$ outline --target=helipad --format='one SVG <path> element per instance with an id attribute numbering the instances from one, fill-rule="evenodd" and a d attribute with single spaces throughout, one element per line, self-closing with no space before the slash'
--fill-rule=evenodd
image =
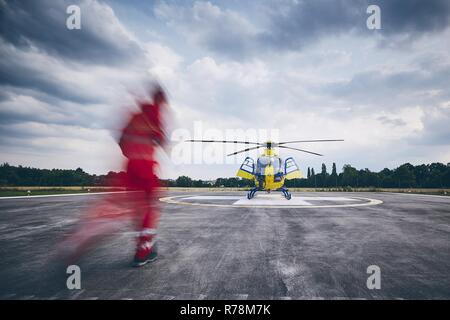
<path id="1" fill-rule="evenodd" d="M 293 194 L 291 201 L 286 199 L 282 195 L 278 194 L 259 194 L 250 200 L 243 195 L 186 195 L 161 198 L 160 201 L 173 204 L 201 206 L 224 207 L 245 207 L 296 208 L 323 208 L 346 207 L 353 207 L 377 205 L 382 203 L 382 200 L 350 196 L 346 197 L 340 196 L 305 196 Z"/>
<path id="2" fill-rule="evenodd" d="M 77 221 L 93 203 L 102 199 L 105 195 L 73 196 L 0 200 L 0 241 L 2 253 L 0 261 L 0 299 L 83 299 L 134 299 L 138 300 L 161 299 L 181 300 L 192 299 L 220 300 L 303 299 L 450 299 L 450 198 L 424 195 L 364 192 L 295 192 L 289 202 L 276 193 L 258 193 L 250 203 L 261 207 L 245 207 L 245 191 L 185 190 L 175 191 L 169 190 L 164 201 L 173 203 L 161 203 L 161 222 L 158 231 L 160 255 L 157 261 L 138 270 L 130 267 L 136 236 L 127 222 L 109 238 L 91 250 L 77 264 L 81 269 L 81 290 L 67 290 L 66 264 L 55 258 L 55 246 L 77 225 Z M 381 268 L 382 290 L 367 290 L 367 268 L 371 264 Z M 342 205 L 366 205 L 357 207 L 322 208 Z M 117 193 L 117 201 L 126 200 L 126 195 Z M 285 206 L 295 203 L 293 208 Z"/>

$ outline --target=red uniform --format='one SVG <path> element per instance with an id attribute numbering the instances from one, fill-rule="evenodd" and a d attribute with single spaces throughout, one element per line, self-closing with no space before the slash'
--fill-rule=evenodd
<path id="1" fill-rule="evenodd" d="M 162 113 L 166 99 L 164 92 L 160 88 L 153 93 L 153 103 L 140 103 L 141 112 L 134 114 L 122 131 L 119 143 L 123 153 L 127 158 L 126 175 L 120 182 L 121 186 L 136 191 L 118 195 L 112 194 L 107 195 L 97 202 L 90 206 L 81 219 L 77 229 L 60 244 L 60 252 L 68 254 L 70 260 L 76 259 L 85 252 L 87 248 L 108 235 L 119 230 L 119 226 L 123 219 L 131 218 L 135 221 L 140 232 L 139 240 L 134 262 L 134 266 L 140 266 L 156 258 L 155 237 L 159 216 L 156 196 L 159 180 L 155 171 L 158 165 L 155 159 L 155 151 L 158 146 L 164 146 L 167 141 L 163 130 Z"/>
<path id="2" fill-rule="evenodd" d="M 131 197 L 131 202 L 134 202 L 135 209 L 142 218 L 141 233 L 139 239 L 138 249 L 136 255 L 144 256 L 151 250 L 154 243 L 154 238 L 159 218 L 159 211 L 156 207 L 156 190 L 159 186 L 159 180 L 155 172 L 158 164 L 155 158 L 155 148 L 162 146 L 166 143 L 166 137 L 164 133 L 163 126 L 161 119 L 161 105 L 157 104 L 141 103 L 141 107 L 142 111 L 132 116 L 130 120 L 123 130 L 119 143 L 123 153 L 128 159 L 126 180 L 124 184 L 129 189 L 140 191 Z"/>

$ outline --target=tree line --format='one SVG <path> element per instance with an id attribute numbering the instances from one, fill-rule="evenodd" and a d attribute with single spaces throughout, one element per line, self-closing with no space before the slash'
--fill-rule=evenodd
<path id="1" fill-rule="evenodd" d="M 98 175 L 86 173 L 83 169 L 79 168 L 75 170 L 67 169 L 42 169 L 20 166 L 13 166 L 6 163 L 0 165 L 0 186 L 100 186 L 109 185 L 110 180 L 114 183 L 123 173 L 110 172 L 106 175 Z"/>
<path id="2" fill-rule="evenodd" d="M 364 187 L 387 188 L 450 188 L 450 163 L 445 164 L 439 163 L 423 164 L 415 166 L 409 163 L 404 164 L 392 170 L 387 168 L 377 172 L 371 171 L 368 169 L 357 169 L 348 164 L 344 165 L 341 172 L 337 174 L 336 165 L 334 162 L 330 174 L 325 164 L 322 164 L 320 173 L 316 173 L 314 168 L 308 168 L 306 179 L 296 179 L 285 182 L 287 187 L 315 187 L 319 188 L 342 187 Z"/>
<path id="3" fill-rule="evenodd" d="M 366 169 L 357 169 L 348 164 L 344 165 L 341 172 L 337 172 L 336 164 L 333 162 L 330 173 L 326 165 L 322 164 L 320 172 L 316 173 L 315 169 L 308 167 L 305 178 L 289 180 L 285 183 L 287 187 L 315 187 L 320 188 L 343 187 L 404 188 L 450 188 L 450 163 L 445 164 L 439 163 L 424 164 L 415 166 L 408 163 L 402 165 L 392 170 L 387 168 L 377 172 Z M 115 172 L 111 171 L 105 175 L 92 175 L 79 168 L 75 170 L 65 169 L 42 169 L 19 166 L 13 166 L 6 163 L 0 165 L 0 186 L 120 186 L 126 175 L 126 172 Z M 169 187 L 253 187 L 255 182 L 235 177 L 229 178 L 219 178 L 213 181 L 196 180 L 186 176 L 181 176 L 176 179 L 167 179 L 161 180 L 162 184 Z"/>

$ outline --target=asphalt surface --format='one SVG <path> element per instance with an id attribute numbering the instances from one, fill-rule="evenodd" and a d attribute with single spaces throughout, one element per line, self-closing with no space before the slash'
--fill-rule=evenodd
<path id="1" fill-rule="evenodd" d="M 383 201 L 375 205 L 355 207 L 270 208 L 233 205 L 233 200 L 215 200 L 206 202 L 226 204 L 222 206 L 202 206 L 205 200 L 192 204 L 164 203 L 159 232 L 159 259 L 153 263 L 137 269 L 129 266 L 135 249 L 134 234 L 130 225 L 125 224 L 108 239 L 91 250 L 77 262 L 81 269 L 81 290 L 69 290 L 66 286 L 66 264 L 54 256 L 55 248 L 62 237 L 70 232 L 80 215 L 99 195 L 17 199 L 0 199 L 0 299 L 343 299 L 450 299 L 450 197 L 379 193 L 306 193 L 307 197 L 344 197 L 367 198 Z M 378 265 L 381 271 L 381 289 L 369 290 L 366 285 L 368 265 Z M 241 193 L 220 193 L 214 192 L 213 196 L 246 196 Z M 190 196 L 207 196 L 212 194 L 191 192 Z M 167 196 L 183 196 L 185 193 L 172 193 Z M 295 193 L 292 198 L 302 196 Z"/>

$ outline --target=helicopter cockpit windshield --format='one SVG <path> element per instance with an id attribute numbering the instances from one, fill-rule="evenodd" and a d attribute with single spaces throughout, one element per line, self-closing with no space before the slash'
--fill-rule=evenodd
<path id="1" fill-rule="evenodd" d="M 281 171 L 281 159 L 276 157 L 273 157 L 263 156 L 259 158 L 258 157 L 256 168 L 256 174 L 259 175 L 266 175 L 266 169 L 270 164 L 273 168 L 273 174 L 276 174 Z"/>

